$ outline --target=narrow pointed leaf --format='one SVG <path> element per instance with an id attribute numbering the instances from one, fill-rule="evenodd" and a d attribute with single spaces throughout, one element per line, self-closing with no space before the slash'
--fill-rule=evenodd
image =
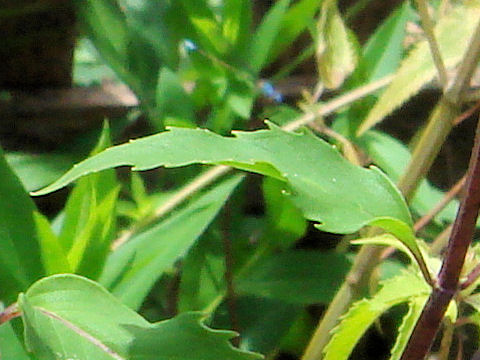
<path id="1" fill-rule="evenodd" d="M 264 17 L 261 23 L 253 36 L 248 58 L 250 67 L 255 73 L 258 73 L 266 63 L 268 58 L 269 53 L 276 37 L 279 33 L 281 23 L 290 2 L 290 0 L 280 0 L 273 5 L 269 11 Z"/>
<path id="2" fill-rule="evenodd" d="M 72 273 L 72 268 L 68 260 L 67 253 L 61 244 L 57 236 L 53 231 L 47 218 L 38 212 L 34 212 L 34 219 L 36 224 L 38 237 L 45 269 L 47 275 L 51 275 L 59 273 Z"/>
<path id="3" fill-rule="evenodd" d="M 182 210 L 156 225 L 149 230 L 135 237 L 112 253 L 108 259 L 100 281 L 107 286 L 126 304 L 135 309 L 139 307 L 151 288 L 164 272 L 170 268 L 178 259 L 184 255 L 213 219 L 231 193 L 243 177 L 236 176 L 218 185 Z"/>
<path id="4" fill-rule="evenodd" d="M 425 303 L 428 297 L 418 297 L 409 302 L 409 309 L 406 315 L 403 317 L 402 322 L 398 330 L 398 334 L 394 345 L 391 351 L 391 356 L 389 360 L 399 360 L 407 344 L 411 334 L 413 331 L 417 321 L 421 314 Z"/>
<path id="5" fill-rule="evenodd" d="M 384 92 L 358 130 L 359 135 L 371 128 L 381 121 L 394 110 L 400 106 L 434 78 L 437 74 L 427 42 L 423 41 L 416 46 L 402 64 L 390 86 Z M 473 1 L 468 4 L 462 4 L 450 14 L 440 20 L 435 29 L 436 36 L 445 65 L 449 68 L 453 68 L 460 60 L 470 42 L 470 38 L 477 24 L 480 11 L 480 5 L 478 1 Z"/>
<path id="6" fill-rule="evenodd" d="M 347 360 L 356 345 L 363 335 L 374 322 L 378 318 L 385 312 L 392 307 L 412 300 L 416 298 L 422 298 L 426 300 L 430 292 L 430 288 L 423 280 L 413 273 L 405 272 L 403 274 L 389 280 L 385 281 L 381 289 L 370 299 L 363 299 L 354 304 L 343 318 L 340 323 L 333 331 L 333 335 L 330 341 L 325 348 L 325 353 L 324 360 Z"/>
<path id="7" fill-rule="evenodd" d="M 395 219 L 411 226 L 411 221 L 408 209 L 398 189 L 376 168 L 365 169 L 353 165 L 343 158 L 332 146 L 308 132 L 300 133 L 290 133 L 270 124 L 270 130 L 263 130 L 252 132 L 234 132 L 235 137 L 223 137 L 204 130 L 174 128 L 169 131 L 111 148 L 79 164 L 50 186 L 36 193 L 38 195 L 53 191 L 86 174 L 121 165 L 133 165 L 135 170 L 145 170 L 160 166 L 173 167 L 197 163 L 224 164 L 274 177 L 287 182 L 290 188 L 289 195 L 296 205 L 308 219 L 319 222 L 318 228 L 327 231 L 341 233 L 352 232 L 373 221 L 384 219 L 382 226 L 389 226 L 388 219 Z"/>

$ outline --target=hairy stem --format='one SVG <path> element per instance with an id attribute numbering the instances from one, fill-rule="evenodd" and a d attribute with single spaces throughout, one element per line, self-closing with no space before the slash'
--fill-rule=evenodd
<path id="1" fill-rule="evenodd" d="M 444 89 L 447 85 L 448 80 L 446 67 L 442 58 L 438 44 L 434 34 L 434 26 L 433 22 L 430 17 L 428 10 L 428 5 L 426 0 L 416 0 L 416 2 L 422 25 L 422 27 L 428 42 L 433 61 L 437 69 L 440 84 Z"/>
<path id="2" fill-rule="evenodd" d="M 438 276 L 438 284 L 433 290 L 410 338 L 401 360 L 415 360 L 424 359 L 429 351 L 450 301 L 460 288 L 459 280 L 467 252 L 472 240 L 480 207 L 480 120 L 476 132 L 475 143 L 471 158 L 467 175 L 466 188 L 466 193 L 462 201 L 454 224 L 444 260 Z"/>

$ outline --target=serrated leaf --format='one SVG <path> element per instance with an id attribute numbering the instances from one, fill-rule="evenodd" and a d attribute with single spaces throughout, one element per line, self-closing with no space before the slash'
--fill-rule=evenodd
<path id="1" fill-rule="evenodd" d="M 302 305 L 296 305 L 270 299 L 253 297 L 240 297 L 237 302 L 237 307 L 236 309 L 239 320 L 239 327 L 242 329 L 241 336 L 240 348 L 261 353 L 268 357 L 283 347 L 280 342 L 286 335 L 302 309 Z M 219 325 L 226 329 L 228 327 Z"/>
<path id="2" fill-rule="evenodd" d="M 358 130 L 358 136 L 377 124 L 416 93 L 436 76 L 437 72 L 433 62 L 428 43 L 424 40 L 415 47 L 402 64 L 390 86 L 385 90 L 380 98 L 361 125 Z M 480 5 L 476 1 L 458 6 L 452 13 L 439 20 L 435 28 L 435 33 L 446 68 L 453 68 L 461 59 L 469 43 L 470 38 L 477 24 L 480 11 Z"/>
<path id="3" fill-rule="evenodd" d="M 400 359 L 417 322 L 422 312 L 425 303 L 428 298 L 427 296 L 423 297 L 420 296 L 409 302 L 409 308 L 407 314 L 403 317 L 402 322 L 398 330 L 398 334 L 394 345 L 391 351 L 391 356 L 389 360 L 398 360 Z"/>
<path id="4" fill-rule="evenodd" d="M 344 23 L 337 6 L 337 1 L 333 0 L 325 0 L 322 4 L 319 21 L 317 25 L 316 52 L 317 65 L 320 77 L 325 86 L 331 89 L 335 89 L 341 86 L 348 75 L 355 69 L 356 61 L 356 55 L 352 39 Z"/>
<path id="5" fill-rule="evenodd" d="M 325 348 L 325 353 L 324 360 L 347 360 L 356 345 L 363 335 L 374 322 L 378 318 L 385 312 L 392 307 L 412 300 L 416 298 L 425 298 L 429 296 L 431 289 L 423 280 L 413 273 L 405 272 L 403 274 L 384 282 L 382 288 L 370 299 L 363 299 L 355 303 L 343 317 L 340 323 L 333 331 L 332 338 Z"/>
<path id="6" fill-rule="evenodd" d="M 232 347 L 228 341 L 235 334 L 229 331 L 211 330 L 200 323 L 202 315 L 189 313 L 154 324 L 149 323 L 139 315 L 127 307 L 98 284 L 90 280 L 74 275 L 55 275 L 36 282 L 25 294 L 20 294 L 18 303 L 21 311 L 25 330 L 25 340 L 29 349 L 42 360 L 73 359 L 119 360 L 150 359 L 191 359 L 193 354 L 201 354 L 203 359 L 230 359 L 241 360 L 258 359 L 259 355 L 241 351 Z"/>
<path id="7" fill-rule="evenodd" d="M 237 335 L 235 332 L 223 330 L 213 330 L 203 325 L 201 321 L 204 315 L 197 313 L 185 313 L 179 315 L 172 319 L 153 324 L 150 328 L 128 327 L 131 332 L 136 336 L 130 348 L 130 360 L 168 360 L 172 359 L 185 360 L 195 359 L 210 360 L 226 359 L 233 360 L 259 360 L 263 358 L 260 354 L 239 350 L 233 347 L 229 340 Z"/>
<path id="8" fill-rule="evenodd" d="M 254 73 L 259 73 L 260 71 L 267 61 L 270 51 L 275 39 L 279 32 L 282 20 L 286 12 L 290 2 L 290 0 L 280 0 L 274 4 L 263 18 L 261 23 L 253 36 L 251 40 L 251 46 L 249 50 L 249 54 L 246 58 L 249 62 L 250 67 Z"/>
<path id="9" fill-rule="evenodd" d="M 274 177 L 287 182 L 290 188 L 291 198 L 307 219 L 319 222 L 318 228 L 327 231 L 341 233 L 350 233 L 373 221 L 384 219 L 381 225 L 389 227 L 389 218 L 412 225 L 408 209 L 400 193 L 390 181 L 376 168 L 365 169 L 353 165 L 343 158 L 332 146 L 307 131 L 301 134 L 284 131 L 270 123 L 270 130 L 263 130 L 252 132 L 234 132 L 235 137 L 223 137 L 204 130 L 173 128 L 169 131 L 113 147 L 79 164 L 50 186 L 34 194 L 41 195 L 55 190 L 86 174 L 121 165 L 134 165 L 133 170 L 145 170 L 160 166 L 173 167 L 197 163 L 224 164 Z"/>
<path id="10" fill-rule="evenodd" d="M 240 277 L 236 282 L 235 289 L 241 294 L 247 294 L 279 300 L 293 304 L 311 304 L 320 303 L 327 304 L 333 297 L 348 271 L 351 263 L 346 257 L 340 254 L 302 251 L 288 251 L 280 254 L 273 255 L 265 259 Z"/>
<path id="11" fill-rule="evenodd" d="M 108 259 L 99 281 L 106 286 L 126 304 L 135 309 L 139 307 L 151 288 L 163 273 L 171 267 L 178 259 L 184 255 L 213 219 L 231 193 L 241 180 L 242 176 L 236 176 L 219 184 L 182 210 L 128 241 L 111 254 Z"/>

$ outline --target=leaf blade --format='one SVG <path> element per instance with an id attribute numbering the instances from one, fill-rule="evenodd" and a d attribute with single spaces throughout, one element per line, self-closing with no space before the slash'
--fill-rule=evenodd
<path id="1" fill-rule="evenodd" d="M 271 129 L 252 132 L 234 132 L 235 138 L 223 137 L 204 130 L 173 128 L 169 131 L 108 149 L 78 165 L 49 187 L 35 193 L 37 195 L 47 193 L 65 185 L 83 175 L 104 169 L 122 165 L 134 165 L 133 170 L 144 170 L 160 166 L 171 167 L 182 166 L 194 163 L 213 164 L 224 164 L 278 178 L 288 183 L 291 191 L 291 198 L 306 218 L 319 222 L 322 230 L 340 233 L 352 232 L 376 219 L 391 217 L 411 226 L 411 218 L 407 207 L 400 193 L 386 176 L 376 168 L 364 169 L 353 165 L 341 157 L 333 147 L 308 132 L 298 133 L 289 133 L 269 123 Z M 194 152 L 183 144 L 189 144 L 195 148 Z"/>

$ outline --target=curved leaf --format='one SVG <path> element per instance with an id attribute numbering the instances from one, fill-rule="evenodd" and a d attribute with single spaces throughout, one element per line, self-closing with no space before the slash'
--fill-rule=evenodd
<path id="1" fill-rule="evenodd" d="M 325 355 L 324 360 L 347 360 L 357 343 L 372 324 L 385 312 L 392 307 L 408 301 L 420 298 L 426 301 L 430 292 L 430 287 L 420 278 L 413 273 L 405 272 L 403 274 L 384 282 L 382 288 L 370 299 L 363 299 L 354 304 L 342 319 L 340 324 L 333 331 L 333 335 L 330 341 L 325 348 Z"/>
<path id="2" fill-rule="evenodd" d="M 376 168 L 365 169 L 353 165 L 343 158 L 335 148 L 307 131 L 300 134 L 284 131 L 270 123 L 270 129 L 251 132 L 234 132 L 235 137 L 223 137 L 205 130 L 173 128 L 169 131 L 113 147 L 78 164 L 55 183 L 35 194 L 40 195 L 59 189 L 83 175 L 109 168 L 124 165 L 134 165 L 133 170 L 145 170 L 161 166 L 172 167 L 182 166 L 194 163 L 217 164 L 224 164 L 274 177 L 287 182 L 291 190 L 285 195 L 291 198 L 307 219 L 319 222 L 318 228 L 327 231 L 341 233 L 353 232 L 375 220 L 392 218 L 411 226 L 411 219 L 408 209 L 401 195 L 389 179 Z M 382 223 L 388 227 L 388 220 Z"/>
<path id="3" fill-rule="evenodd" d="M 422 312 L 426 299 L 425 297 L 418 297 L 409 302 L 409 309 L 407 313 L 403 318 L 400 326 L 398 330 L 398 333 L 396 341 L 391 351 L 391 356 L 389 360 L 399 360 L 405 348 L 417 322 Z"/>

